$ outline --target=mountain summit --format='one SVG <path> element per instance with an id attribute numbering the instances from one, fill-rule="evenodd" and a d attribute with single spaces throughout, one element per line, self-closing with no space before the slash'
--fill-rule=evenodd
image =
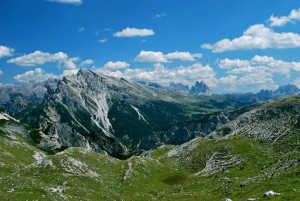
<path id="1" fill-rule="evenodd" d="M 300 91 L 297 87 L 297 86 L 293 84 L 289 84 L 287 85 L 283 85 L 278 88 L 275 92 L 276 95 L 279 96 L 290 96 L 299 95 Z"/>
<path id="2" fill-rule="evenodd" d="M 195 95 L 212 95 L 212 91 L 210 89 L 203 81 L 199 82 L 197 81 L 194 86 L 193 85 L 190 91 L 190 94 Z"/>
<path id="3" fill-rule="evenodd" d="M 185 84 L 171 82 L 169 88 L 172 90 L 183 92 L 189 92 L 189 86 L 187 85 L 183 85 Z"/>
<path id="4" fill-rule="evenodd" d="M 257 103 L 271 98 L 260 97 L 256 94 L 226 95 L 213 95 L 208 98 L 204 98 L 200 95 L 211 95 L 211 89 L 203 82 L 198 82 L 186 93 L 180 93 L 189 87 L 181 84 L 170 84 L 181 91 L 171 89 L 164 87 L 159 87 L 155 84 L 146 85 L 121 78 L 116 78 L 104 75 L 88 69 L 80 69 L 77 74 L 67 76 L 60 80 L 49 80 L 43 83 L 29 84 L 22 86 L 0 86 L 0 93 L 0 109 L 17 119 L 40 131 L 36 144 L 45 150 L 60 151 L 70 147 L 81 147 L 98 152 L 106 153 L 113 156 L 121 158 L 141 149 L 149 149 L 156 148 L 164 144 L 180 144 L 200 136 L 205 136 L 237 115 L 228 112 L 246 105 Z M 275 91 L 270 91 L 265 94 L 273 98 L 285 94 L 295 94 L 300 92 L 294 85 L 288 85 Z M 26 88 L 35 90 L 24 90 Z"/>
<path id="5" fill-rule="evenodd" d="M 191 87 L 191 88 L 187 85 L 185 85 L 181 83 L 177 83 L 171 82 L 169 86 L 169 89 L 176 91 L 190 93 L 188 94 L 195 95 L 212 95 L 212 92 L 208 86 L 202 81 L 201 82 L 197 81 L 194 86 Z"/>
<path id="6" fill-rule="evenodd" d="M 269 99 L 270 98 L 274 98 L 286 96 L 293 96 L 298 95 L 300 94 L 300 90 L 298 89 L 296 85 L 292 84 L 286 84 L 288 85 L 283 85 L 278 88 L 278 89 L 274 91 L 270 90 L 261 90 L 258 94 L 260 97 Z"/>

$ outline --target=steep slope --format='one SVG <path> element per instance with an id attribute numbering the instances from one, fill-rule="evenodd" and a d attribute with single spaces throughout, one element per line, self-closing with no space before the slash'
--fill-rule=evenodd
<path id="1" fill-rule="evenodd" d="M 52 81 L 48 81 L 45 86 L 47 90 L 42 104 L 38 104 L 34 103 L 29 100 L 19 97 L 6 103 L 5 107 L 7 112 L 15 117 L 45 133 L 45 137 L 41 140 L 40 145 L 46 149 L 58 150 L 62 150 L 68 147 L 82 147 L 100 152 L 107 153 L 119 157 L 123 157 L 129 153 L 128 149 L 133 150 L 141 148 L 152 148 L 163 143 L 169 143 L 176 144 L 185 142 L 199 135 L 192 135 L 189 137 L 180 137 L 185 135 L 180 132 L 176 132 L 175 138 L 182 138 L 176 141 L 166 141 L 158 142 L 155 146 L 149 145 L 144 145 L 148 137 L 165 131 L 165 129 L 194 118 L 198 115 L 208 114 L 221 110 L 219 109 L 232 110 L 237 106 L 236 102 L 227 102 L 220 96 L 200 97 L 173 91 L 163 87 L 148 86 L 127 80 L 110 77 L 85 69 L 81 69 L 76 75 L 68 76 L 56 82 Z"/>
<path id="2" fill-rule="evenodd" d="M 0 182 L 6 176 L 12 174 L 20 169 L 25 167 L 29 164 L 35 162 L 37 157 L 42 157 L 46 154 L 35 146 L 33 142 L 38 140 L 40 135 L 38 131 L 28 126 L 22 124 L 18 121 L 8 115 L 4 113 L 0 112 L 0 148 L 1 152 L 0 163 L 0 178 L 1 176 Z"/>
<path id="3" fill-rule="evenodd" d="M 229 198 L 233 200 L 300 200 L 299 176 L 300 168 L 299 149 L 291 149 L 288 138 L 281 139 L 282 149 L 278 149 L 267 141 L 257 140 L 261 133 L 249 130 L 249 135 L 238 133 L 221 138 L 198 138 L 180 146 L 164 146 L 159 149 L 145 152 L 139 156 L 134 156 L 126 160 L 119 160 L 110 156 L 80 148 L 69 148 L 54 155 L 49 155 L 31 146 L 29 141 L 22 137 L 14 139 L 19 133 L 13 133 L 4 141 L 10 145 L 5 147 L 6 151 L 0 152 L 0 158 L 7 158 L 0 161 L 8 168 L 0 176 L 0 195 L 3 200 L 132 200 L 204 200 L 211 201 Z M 292 127 L 296 123 L 284 120 L 286 115 L 293 115 L 299 106 L 299 98 L 288 98 L 265 105 L 249 112 L 254 117 L 261 116 L 262 111 L 277 110 L 285 115 L 277 117 L 278 126 L 288 127 L 293 131 L 298 131 L 298 127 Z M 0 137 L 2 143 L 7 135 L 6 130 Z M 291 135 L 298 136 L 299 132 L 291 132 Z M 267 196 L 272 191 L 276 193 L 272 196 Z M 21 156 L 19 148 L 24 149 Z M 21 143 L 20 147 L 16 146 L 16 142 Z M 242 117 L 246 113 L 239 116 L 237 120 Z M 10 161 L 10 165 L 6 162 L 8 158 Z M 270 119 L 270 124 L 275 120 Z M 264 120 L 268 121 L 268 115 Z"/>
<path id="4" fill-rule="evenodd" d="M 235 118 L 238 114 L 233 111 L 246 105 L 261 102 L 260 98 L 254 94 L 197 96 L 170 90 L 165 87 L 154 85 L 147 85 L 103 75 L 87 69 L 82 69 L 75 75 L 65 77 L 61 80 L 49 80 L 43 84 L 32 83 L 14 88 L 10 91 L 7 87 L 1 88 L 3 92 L 7 93 L 1 105 L 7 113 L 44 133 L 38 143 L 41 148 L 60 151 L 68 147 L 82 147 L 86 149 L 109 154 L 121 158 L 125 157 L 140 149 L 149 149 L 156 148 L 164 144 L 181 144 L 199 136 L 203 137 Z M 194 90 L 201 92 L 209 91 L 208 87 L 203 83 L 198 82 Z M 28 88 L 25 92 L 21 93 L 23 88 Z M 241 109 L 242 113 L 248 111 Z M 34 89 L 30 94 L 29 89 Z M 37 93 L 39 98 L 35 99 Z"/>
<path id="5" fill-rule="evenodd" d="M 167 89 L 158 89 L 153 87 L 143 86 L 139 84 L 122 79 L 121 80 L 105 76 L 86 69 L 81 69 L 77 75 L 65 77 L 56 84 L 46 84 L 47 90 L 43 104 L 35 106 L 30 111 L 24 110 L 15 116 L 22 116 L 21 120 L 29 124 L 38 128 L 46 134 L 47 138 L 42 141 L 44 148 L 58 150 L 73 146 L 85 147 L 87 149 L 92 149 L 99 152 L 106 152 L 115 156 L 122 156 L 128 153 L 127 149 L 122 142 L 128 145 L 133 145 L 138 143 L 138 141 L 143 135 L 150 134 L 155 128 L 185 119 L 184 116 L 179 114 L 183 111 L 178 102 L 174 97 L 176 93 L 170 94 Z M 160 120 L 155 117 L 160 115 Z M 185 98 L 183 95 L 179 98 Z"/>
<path id="6" fill-rule="evenodd" d="M 241 115 L 237 118 L 232 121 L 227 123 L 225 126 L 214 133 L 212 133 L 212 136 L 229 136 L 236 135 L 241 133 L 249 138 L 252 138 L 260 142 L 265 143 L 271 144 L 277 149 L 287 149 L 288 151 L 293 150 L 299 151 L 300 146 L 300 99 L 299 95 L 294 97 L 284 98 L 264 105 Z"/>

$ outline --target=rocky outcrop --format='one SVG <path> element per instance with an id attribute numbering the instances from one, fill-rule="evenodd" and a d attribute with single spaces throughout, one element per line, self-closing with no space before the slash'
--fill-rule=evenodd
<path id="1" fill-rule="evenodd" d="M 228 154 L 224 155 L 224 153 L 216 152 L 215 151 L 207 161 L 204 169 L 196 174 L 196 175 L 209 176 L 213 174 L 225 171 L 229 167 L 237 165 L 243 162 L 245 160 L 239 156 Z"/>
<path id="2" fill-rule="evenodd" d="M 289 98 L 284 98 L 280 100 L 266 104 L 260 107 L 254 109 L 241 115 L 232 121 L 229 122 L 222 127 L 218 129 L 214 132 L 209 135 L 213 137 L 228 136 L 241 134 L 258 141 L 264 143 L 273 144 L 279 150 L 282 146 L 286 149 L 289 148 L 289 151 L 295 149 L 299 149 L 299 145 L 300 119 L 300 97 L 291 97 Z"/>

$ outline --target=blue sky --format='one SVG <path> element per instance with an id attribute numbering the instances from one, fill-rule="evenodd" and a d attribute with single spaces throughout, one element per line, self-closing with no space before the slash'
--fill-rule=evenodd
<path id="1" fill-rule="evenodd" d="M 283 84 L 294 83 L 300 87 L 300 1 L 264 0 L 241 1 L 237 0 L 212 0 L 208 1 L 190 0 L 113 0 L 107 1 L 95 0 L 0 0 L 0 84 L 18 84 L 32 80 L 42 81 L 51 77 L 58 78 L 75 73 L 81 68 L 89 68 L 104 74 L 135 80 L 142 80 L 160 83 L 167 86 L 172 81 L 191 85 L 197 80 L 206 82 L 216 93 L 259 91 L 259 89 L 274 89 Z"/>

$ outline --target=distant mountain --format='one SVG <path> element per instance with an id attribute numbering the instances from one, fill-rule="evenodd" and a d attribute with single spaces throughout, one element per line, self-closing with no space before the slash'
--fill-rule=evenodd
<path id="1" fill-rule="evenodd" d="M 162 86 L 159 84 L 155 82 L 150 82 L 149 81 L 148 86 L 157 88 L 161 88 Z"/>
<path id="2" fill-rule="evenodd" d="M 277 90 L 273 91 L 271 90 L 261 90 L 257 95 L 260 97 L 270 99 L 270 98 L 274 98 L 286 96 L 291 96 L 300 95 L 300 91 L 297 87 L 296 85 L 292 84 L 287 84 L 289 85 L 284 85 L 280 86 Z"/>
<path id="3" fill-rule="evenodd" d="M 211 95 L 212 93 L 212 91 L 210 89 L 203 81 L 199 82 L 197 81 L 194 86 L 191 87 L 190 94 L 195 95 Z"/>
<path id="4" fill-rule="evenodd" d="M 183 92 L 189 92 L 189 86 L 187 85 L 183 85 L 185 84 L 171 82 L 169 88 L 172 90 Z"/>
<path id="5" fill-rule="evenodd" d="M 31 81 L 21 85 L 4 85 L 0 87 L 0 105 L 16 98 L 17 97 L 21 97 L 30 100 L 34 102 L 41 102 L 43 99 L 46 92 L 45 82 L 39 82 Z M 55 82 L 55 80 L 49 80 L 49 82 Z"/>
<path id="6" fill-rule="evenodd" d="M 183 85 L 185 84 L 171 82 L 169 88 L 170 89 L 176 91 L 182 92 L 186 92 L 192 95 L 208 95 L 208 96 L 212 95 L 212 91 L 210 89 L 203 81 L 199 82 L 197 81 L 194 86 L 191 87 L 191 90 L 188 85 Z"/>
<path id="7" fill-rule="evenodd" d="M 31 101 L 30 96 L 23 96 L 22 94 L 12 99 L 8 99 L 3 105 L 5 111 L 24 122 L 42 131 L 45 135 L 38 145 L 44 148 L 58 151 L 70 147 L 82 147 L 99 152 L 104 152 L 117 157 L 122 157 L 128 154 L 130 150 L 134 150 L 138 148 L 141 141 L 147 136 L 151 135 L 155 131 L 162 130 L 177 123 L 186 121 L 190 118 L 189 113 L 189 104 L 185 104 L 199 101 L 197 97 L 186 97 L 189 95 L 172 91 L 155 83 L 150 83 L 147 85 L 141 84 L 123 79 L 119 79 L 103 75 L 87 69 L 81 69 L 76 75 L 68 76 L 58 81 L 49 81 L 43 84 L 43 88 L 47 91 L 43 93 L 43 99 L 38 102 Z M 194 115 L 201 111 L 199 108 L 199 112 L 193 111 Z M 204 107 L 202 106 L 197 106 L 193 109 Z"/>
<path id="8" fill-rule="evenodd" d="M 43 83 L 36 83 L 32 82 L 18 86 L 0 86 L 0 110 L 5 112 L 24 123 L 39 130 L 42 134 L 37 146 L 47 150 L 60 151 L 69 147 L 81 147 L 121 158 L 141 149 L 153 149 L 165 144 L 181 144 L 199 136 L 203 137 L 232 120 L 238 115 L 250 109 L 241 109 L 237 114 L 235 110 L 242 107 L 259 103 L 273 98 L 272 94 L 268 99 L 255 94 L 244 94 L 212 95 L 208 86 L 202 82 L 198 82 L 191 88 L 190 93 L 184 93 L 161 86 L 156 83 L 133 82 L 122 78 L 120 79 L 103 75 L 87 69 L 80 69 L 77 74 L 65 77 L 60 80 L 49 80 Z M 274 92 L 266 91 L 266 95 L 276 93 L 276 98 L 284 94 L 296 94 L 297 91 L 293 85 L 286 88 L 282 87 Z M 173 87 L 179 89 L 186 90 L 187 86 L 173 83 Z M 209 96 L 197 96 L 199 95 L 211 95 Z"/>
<path id="9" fill-rule="evenodd" d="M 296 85 L 292 84 L 287 84 L 289 85 L 283 85 L 281 86 L 274 92 L 276 96 L 293 96 L 298 95 L 300 94 L 300 90 L 298 89 Z"/>

